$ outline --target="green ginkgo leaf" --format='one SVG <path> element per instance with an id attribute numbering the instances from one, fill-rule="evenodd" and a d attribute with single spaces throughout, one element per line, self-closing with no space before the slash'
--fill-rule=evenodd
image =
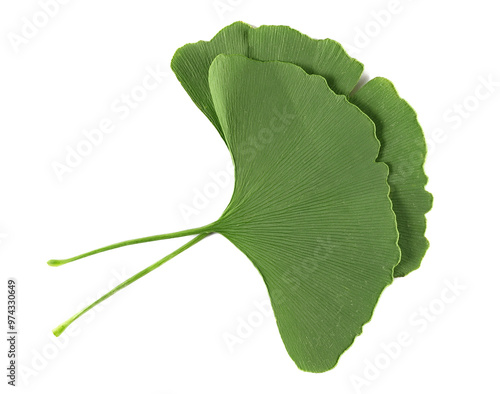
<path id="1" fill-rule="evenodd" d="M 379 147 L 372 121 L 344 97 L 331 92 L 322 76 L 308 75 L 300 68 L 289 63 L 255 61 L 244 57 L 220 55 L 214 61 L 210 69 L 209 81 L 215 108 L 235 164 L 235 187 L 233 197 L 225 212 L 212 228 L 226 237 L 252 261 L 262 275 L 267 286 L 280 332 L 288 352 L 300 369 L 319 372 L 331 369 L 361 331 L 362 325 L 369 320 L 381 292 L 392 280 L 392 272 L 400 257 L 395 219 L 388 196 L 387 165 L 375 162 Z M 246 147 L 253 146 L 255 137 L 262 134 L 261 146 L 249 157 Z M 288 118 L 276 119 L 284 111 Z"/>
<path id="2" fill-rule="evenodd" d="M 430 194 L 425 191 L 426 178 L 423 168 L 426 150 L 424 137 L 413 110 L 397 94 L 394 88 L 380 83 L 384 79 L 376 78 L 355 94 L 350 94 L 358 82 L 363 70 L 363 65 L 348 55 L 339 43 L 330 39 L 316 40 L 286 26 L 263 26 L 256 28 L 241 22 L 237 22 L 224 28 L 211 40 L 188 44 L 178 49 L 173 58 L 171 65 L 179 80 L 194 102 L 206 115 L 225 139 L 211 96 L 208 79 L 208 70 L 214 58 L 220 54 L 241 54 L 253 59 L 265 61 L 276 60 L 289 62 L 299 66 L 310 74 L 323 75 L 331 89 L 338 94 L 343 94 L 370 116 L 375 123 L 377 136 L 382 145 L 379 159 L 390 166 L 389 184 L 392 190 L 391 195 L 401 234 L 400 243 L 402 258 L 395 271 L 395 276 L 403 276 L 418 268 L 429 245 L 425 237 L 425 213 L 429 211 L 432 204 Z M 407 162 L 411 155 L 412 162 Z"/>

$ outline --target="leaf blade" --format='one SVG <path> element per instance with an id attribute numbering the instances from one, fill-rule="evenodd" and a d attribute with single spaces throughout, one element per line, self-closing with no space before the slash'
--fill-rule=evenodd
<path id="1" fill-rule="evenodd" d="M 323 77 L 307 75 L 300 67 L 284 62 L 260 62 L 236 55 L 219 55 L 211 66 L 209 80 L 215 106 L 235 164 L 235 189 L 230 205 L 212 228 L 226 237 L 250 259 L 262 275 L 267 287 L 280 332 L 288 352 L 299 368 L 307 371 L 320 372 L 333 368 L 340 356 L 361 332 L 363 324 L 370 320 L 375 305 L 383 289 L 392 282 L 392 272 L 399 259 L 398 236 L 395 219 L 388 196 L 387 165 L 375 162 L 379 146 L 371 120 L 345 98 L 332 92 Z M 275 131 L 272 136 L 249 156 L 244 148 L 256 146 L 252 138 L 265 128 L 276 125 L 273 104 L 280 108 L 288 106 L 295 115 L 292 121 Z M 346 126 L 352 132 L 345 134 Z"/>

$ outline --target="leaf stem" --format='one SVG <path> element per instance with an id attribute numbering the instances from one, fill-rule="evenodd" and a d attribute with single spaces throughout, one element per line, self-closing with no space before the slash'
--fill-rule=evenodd
<path id="1" fill-rule="evenodd" d="M 104 295 L 93 303 L 88 306 L 54 329 L 53 332 L 56 337 L 60 336 L 69 325 L 85 313 L 114 294 L 162 265 L 168 261 L 189 248 L 212 233 L 208 232 L 197 236 L 170 254 L 153 264 L 126 280 Z"/>
<path id="2" fill-rule="evenodd" d="M 197 228 L 170 233 L 134 239 L 121 242 L 113 244 L 85 253 L 76 256 L 71 258 L 59 260 L 53 259 L 48 261 L 47 264 L 50 266 L 59 266 L 84 258 L 96 254 L 110 250 L 130 245 L 174 238 L 186 236 L 199 234 L 206 231 L 210 231 L 208 225 L 203 227 Z"/>

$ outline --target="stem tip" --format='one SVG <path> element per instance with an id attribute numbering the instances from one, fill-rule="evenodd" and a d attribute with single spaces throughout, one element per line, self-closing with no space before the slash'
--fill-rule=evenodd
<path id="1" fill-rule="evenodd" d="M 59 266 L 64 264 L 64 260 L 56 260 L 52 259 L 47 262 L 47 264 L 50 266 Z"/>
<path id="2" fill-rule="evenodd" d="M 64 332 L 68 325 L 66 322 L 53 329 L 52 331 L 55 336 L 58 337 Z"/>

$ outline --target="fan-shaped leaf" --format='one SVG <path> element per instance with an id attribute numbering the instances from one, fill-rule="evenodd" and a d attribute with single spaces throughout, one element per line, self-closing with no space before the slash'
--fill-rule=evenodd
<path id="1" fill-rule="evenodd" d="M 232 200 L 223 215 L 211 228 L 226 237 L 248 256 L 261 273 L 268 288 L 280 332 L 289 354 L 302 370 L 320 372 L 333 368 L 341 354 L 361 332 L 361 326 L 369 320 L 380 293 L 392 280 L 392 271 L 400 259 L 395 218 L 388 195 L 387 165 L 375 162 L 379 146 L 371 120 L 344 97 L 332 93 L 323 77 L 307 75 L 301 68 L 289 63 L 256 61 L 240 56 L 219 55 L 211 66 L 209 79 L 215 108 L 235 163 L 235 188 Z M 265 136 L 250 156 L 247 147 L 255 147 L 255 136 Z M 289 116 L 280 120 L 276 117 L 284 111 Z"/>

